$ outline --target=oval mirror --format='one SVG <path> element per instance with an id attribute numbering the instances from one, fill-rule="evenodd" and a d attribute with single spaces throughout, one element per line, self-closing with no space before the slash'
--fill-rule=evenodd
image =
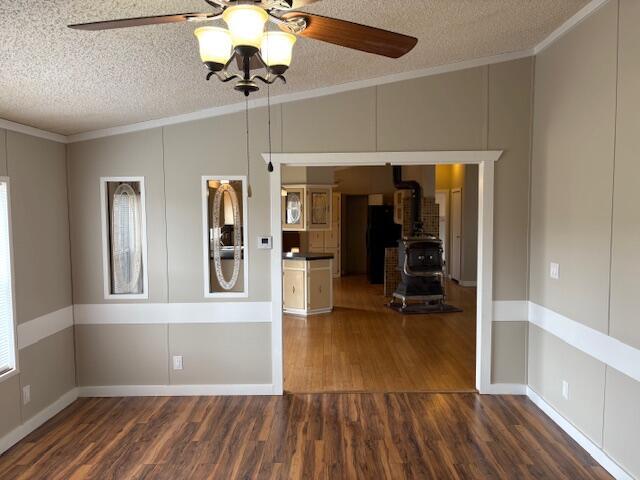
<path id="1" fill-rule="evenodd" d="M 238 280 L 241 264 L 242 229 L 239 205 L 237 195 L 234 188 L 229 183 L 223 183 L 216 190 L 213 202 L 213 230 L 214 236 L 213 241 L 214 265 L 216 277 L 220 286 L 225 290 L 230 290 L 234 288 Z M 233 239 L 232 245 L 233 251 L 233 266 L 231 278 L 228 281 L 224 276 L 222 265 L 221 244 L 222 227 L 225 225 L 233 225 L 233 231 L 232 235 Z"/>

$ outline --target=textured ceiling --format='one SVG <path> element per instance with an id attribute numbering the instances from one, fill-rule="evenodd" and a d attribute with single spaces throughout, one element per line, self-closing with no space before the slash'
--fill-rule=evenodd
<path id="1" fill-rule="evenodd" d="M 61 0 L 30 1 L 20 0 L 0 0 L 0 118 L 63 134 L 71 134 L 191 112 L 241 101 L 243 97 L 229 85 L 204 79 L 205 71 L 199 60 L 192 24 L 162 25 L 97 32 L 74 31 L 65 27 L 71 23 L 181 12 L 211 10 L 203 0 L 117 0 L 113 1 Z M 394 60 L 354 51 L 303 38 L 295 45 L 293 64 L 287 75 L 288 85 L 272 88 L 272 94 L 288 93 L 526 49 L 534 46 L 586 4 L 586 0 L 325 0 L 308 7 L 306 11 L 340 18 L 413 35 L 420 39 L 417 47 L 402 59 Z"/>

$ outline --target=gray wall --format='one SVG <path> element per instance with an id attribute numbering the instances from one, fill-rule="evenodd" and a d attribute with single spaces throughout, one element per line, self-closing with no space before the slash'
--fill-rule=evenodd
<path id="1" fill-rule="evenodd" d="M 72 305 L 65 145 L 18 133 L 0 130 L 0 174 L 10 176 L 15 280 L 16 323 L 20 325 Z M 0 403 L 3 414 L 0 420 L 0 438 L 75 387 L 74 346 L 73 328 L 68 328 L 21 349 L 18 353 L 19 374 L 0 384 Z M 23 406 L 21 388 L 30 384 L 31 402 Z"/>
<path id="2" fill-rule="evenodd" d="M 155 304 L 217 302 L 231 300 L 204 298 L 203 289 L 201 176 L 250 175 L 251 196 L 248 201 L 249 289 L 249 298 L 233 298 L 232 302 L 268 302 L 270 298 L 270 251 L 256 249 L 256 236 L 270 233 L 270 209 L 268 175 L 261 153 L 268 149 L 266 109 L 250 110 L 250 172 L 247 167 L 244 113 L 236 114 L 69 145 L 69 168 L 71 231 L 74 272 L 75 304 L 102 304 L 115 302 L 104 299 L 103 286 L 99 183 L 100 176 L 145 176 L 149 270 L 149 299 L 138 302 Z M 132 325 L 82 325 L 77 328 L 78 381 L 83 386 L 150 384 L 271 383 L 271 352 L 270 327 L 268 323 L 217 324 L 206 327 L 196 324 L 169 325 L 152 323 Z M 280 107 L 272 111 L 273 149 L 280 150 Z M 177 373 L 169 368 L 171 355 L 183 355 L 185 369 Z M 209 345 L 210 354 L 204 354 L 204 345 Z M 249 354 L 242 353 L 252 344 Z M 215 346 L 227 346 L 221 350 Z"/>
<path id="3" fill-rule="evenodd" d="M 454 149 L 485 149 L 489 145 L 506 150 L 505 158 L 496 164 L 496 196 L 511 206 L 497 211 L 496 245 L 504 238 L 527 241 L 527 222 L 511 220 L 526 217 L 528 210 L 528 190 L 512 188 L 511 183 L 528 182 L 532 58 L 515 61 L 279 105 L 272 108 L 273 151 L 300 152 L 391 151 Z M 100 176 L 142 175 L 146 177 L 149 251 L 149 300 L 143 303 L 174 303 L 220 301 L 203 298 L 202 268 L 200 176 L 209 174 L 236 175 L 247 173 L 243 113 L 68 145 L 71 225 L 75 304 L 99 304 L 111 302 L 103 300 L 98 182 Z M 177 329 L 160 324 L 109 326 L 110 335 L 103 337 L 103 326 L 85 325 L 79 329 L 77 345 L 80 385 L 182 382 L 206 383 L 213 379 L 231 379 L 221 374 L 226 362 L 199 354 L 198 345 L 203 337 L 217 343 L 214 333 L 230 340 L 241 333 L 262 335 L 255 356 L 245 357 L 239 371 L 248 365 L 261 373 L 250 382 L 270 383 L 271 374 L 263 367 L 270 364 L 270 329 L 258 324 L 223 325 L 221 329 L 203 329 L 195 325 L 179 329 L 183 339 L 189 330 L 193 342 L 180 342 L 186 370 L 168 379 L 168 356 L 175 353 Z M 250 297 L 239 301 L 270 301 L 270 276 L 269 251 L 255 249 L 256 236 L 270 231 L 269 216 L 268 175 L 259 153 L 268 150 L 266 109 L 250 110 L 251 185 L 253 196 L 249 201 Z M 504 382 L 521 381 L 524 376 L 526 328 L 521 324 L 512 329 L 506 325 L 495 326 L 498 365 L 493 371 Z M 512 287 L 526 282 L 526 248 L 496 249 L 496 299 L 526 300 L 526 289 Z M 156 359 L 151 366 L 132 360 L 128 372 L 109 376 L 105 370 L 121 371 L 116 361 L 92 347 L 105 338 L 126 338 L 133 346 L 145 342 Z"/>
<path id="4" fill-rule="evenodd" d="M 102 241 L 100 176 L 144 176 L 147 219 L 149 302 L 167 302 L 167 258 L 165 214 L 165 188 L 164 184 L 162 130 L 154 129 L 135 133 L 68 145 L 69 209 L 71 233 L 74 299 L 75 304 L 93 304 L 105 302 L 102 269 Z"/>
<path id="5" fill-rule="evenodd" d="M 640 174 L 638 127 L 640 116 L 640 96 L 637 88 L 640 78 L 640 4 L 634 0 L 611 1 L 539 55 L 536 60 L 535 107 L 531 185 L 531 216 L 530 297 L 532 301 L 636 348 L 640 347 L 640 325 L 637 320 L 640 225 L 638 181 Z M 639 383 L 537 327 L 531 327 L 529 334 L 529 384 L 534 390 L 634 476 L 640 477 L 638 446 L 640 391 Z M 552 280 L 548 274 L 551 261 L 560 263 L 560 280 Z M 560 393 L 563 379 L 570 383 L 570 399 L 564 399 Z"/>

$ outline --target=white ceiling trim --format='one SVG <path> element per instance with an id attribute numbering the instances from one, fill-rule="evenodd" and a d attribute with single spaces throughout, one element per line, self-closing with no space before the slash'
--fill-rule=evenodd
<path id="1" fill-rule="evenodd" d="M 61 143 L 69 143 L 68 138 L 63 135 L 43 130 L 33 127 L 14 122 L 0 118 L 0 129 L 21 133 Z"/>
<path id="2" fill-rule="evenodd" d="M 271 105 L 286 103 L 314 98 L 413 79 L 441 74 L 533 56 L 533 49 L 519 51 L 507 53 L 423 69 L 367 79 L 326 87 L 271 97 L 270 101 Z M 246 103 L 243 102 L 202 110 L 186 114 L 174 116 L 122 126 L 103 129 L 72 135 L 66 137 L 68 143 L 72 143 L 121 134 L 193 121 L 244 111 Z M 253 100 L 249 100 L 249 108 L 267 107 L 267 98 L 260 98 Z"/>
<path id="3" fill-rule="evenodd" d="M 547 37 L 533 48 L 533 54 L 536 55 L 543 51 L 558 39 L 567 33 L 585 19 L 597 11 L 601 7 L 606 4 L 610 0 L 592 0 Z"/>
<path id="4" fill-rule="evenodd" d="M 536 55 L 541 52 L 609 1 L 610 0 L 593 0 L 533 48 L 529 49 L 423 69 L 337 85 L 305 91 L 271 97 L 271 104 L 279 104 L 318 97 L 407 80 L 509 61 Z M 42 138 L 62 143 L 72 143 L 144 130 L 229 114 L 244 111 L 246 105 L 242 102 L 234 104 L 202 110 L 186 114 L 162 118 L 154 120 L 87 132 L 66 136 L 24 125 L 0 118 L 0 128 L 23 133 Z M 263 107 L 267 105 L 267 99 L 261 98 L 249 101 L 249 108 Z"/>

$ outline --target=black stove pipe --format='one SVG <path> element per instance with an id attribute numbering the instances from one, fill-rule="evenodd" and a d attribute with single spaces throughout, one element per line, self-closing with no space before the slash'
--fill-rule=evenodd
<path id="1" fill-rule="evenodd" d="M 401 190 L 411 190 L 412 194 L 412 223 L 410 237 L 416 237 L 421 236 L 423 232 L 423 227 L 421 211 L 422 188 L 417 181 L 402 181 L 402 166 L 393 166 L 393 180 L 395 188 Z"/>

